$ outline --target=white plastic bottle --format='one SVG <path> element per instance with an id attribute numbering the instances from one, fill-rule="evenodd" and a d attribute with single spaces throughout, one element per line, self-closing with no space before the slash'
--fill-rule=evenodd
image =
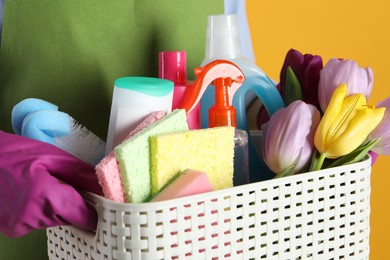
<path id="1" fill-rule="evenodd" d="M 108 154 L 112 149 L 123 141 L 130 131 L 134 129 L 146 116 L 155 111 L 162 111 L 167 113 L 171 112 L 172 107 L 172 103 L 174 83 L 168 80 L 158 78 L 144 77 L 126 77 L 115 80 L 109 124 L 106 146 L 106 154 Z"/>

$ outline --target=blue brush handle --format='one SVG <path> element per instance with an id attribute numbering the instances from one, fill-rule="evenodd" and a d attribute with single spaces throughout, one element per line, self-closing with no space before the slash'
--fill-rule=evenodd
<path id="1" fill-rule="evenodd" d="M 26 116 L 31 113 L 42 110 L 58 110 L 58 106 L 44 100 L 39 99 L 35 98 L 28 98 L 23 100 L 14 106 L 12 111 L 12 115 L 11 117 L 13 130 L 14 130 L 16 134 L 21 135 L 22 135 L 22 128 L 23 122 Z"/>
<path id="2" fill-rule="evenodd" d="M 69 115 L 63 112 L 58 111 L 54 110 L 40 110 L 28 114 L 23 121 L 21 135 L 51 144 L 54 144 L 54 139 L 58 137 L 69 135 L 71 132 L 71 119 Z"/>

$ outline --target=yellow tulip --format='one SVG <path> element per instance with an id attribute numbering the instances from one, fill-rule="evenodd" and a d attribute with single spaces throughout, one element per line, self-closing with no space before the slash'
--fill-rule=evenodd
<path id="1" fill-rule="evenodd" d="M 384 116 L 385 108 L 374 108 L 367 105 L 366 99 L 363 94 L 355 94 L 347 97 L 347 88 L 346 83 L 338 87 L 333 94 L 329 104 L 317 129 L 315 135 L 314 144 L 318 151 L 319 151 L 321 160 L 328 158 L 334 159 L 348 154 L 357 148 L 364 142 L 368 135 L 381 121 Z"/>

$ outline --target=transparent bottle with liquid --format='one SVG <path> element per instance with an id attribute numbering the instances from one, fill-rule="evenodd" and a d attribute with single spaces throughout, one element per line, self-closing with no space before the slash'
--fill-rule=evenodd
<path id="1" fill-rule="evenodd" d="M 213 15 L 208 17 L 208 22 L 206 36 L 206 48 L 205 57 L 201 64 L 202 66 L 216 60 L 221 59 L 231 61 L 241 69 L 245 76 L 245 81 L 239 89 L 235 93 L 231 104 L 236 108 L 237 114 L 237 128 L 250 132 L 249 131 L 246 118 L 246 107 L 254 98 L 259 98 L 269 114 L 269 116 L 285 105 L 273 81 L 254 63 L 243 56 L 241 51 L 237 18 L 235 14 L 223 15 Z M 256 150 L 250 136 L 248 136 L 250 178 L 252 182 L 272 178 L 273 174 L 268 168 Z M 207 88 L 201 100 L 201 121 L 203 129 L 209 125 L 209 120 L 208 111 L 214 104 L 215 88 Z"/>
<path id="2" fill-rule="evenodd" d="M 205 57 L 200 66 L 202 66 L 218 59 L 228 60 L 234 63 L 241 69 L 245 76 L 245 81 L 237 91 L 234 96 L 232 105 L 236 108 L 238 116 L 237 121 L 239 128 L 247 130 L 245 113 L 246 105 L 257 96 L 260 98 L 269 111 L 273 112 L 283 106 L 283 102 L 277 89 L 273 81 L 253 62 L 245 58 L 242 54 L 239 38 L 238 22 L 235 14 L 223 15 L 213 15 L 208 17 L 208 22 L 206 36 L 206 46 Z M 202 98 L 201 103 L 202 127 L 208 127 L 208 110 L 214 103 L 214 88 L 208 88 Z"/>
<path id="3" fill-rule="evenodd" d="M 249 164 L 248 135 L 246 131 L 241 129 L 237 129 L 236 111 L 235 107 L 230 104 L 229 105 L 228 88 L 231 84 L 231 78 L 218 78 L 213 81 L 213 83 L 215 90 L 215 105 L 209 109 L 209 127 L 227 126 L 231 126 L 235 127 L 234 144 L 234 162 L 233 185 L 237 186 L 249 183 Z"/>
<path id="4" fill-rule="evenodd" d="M 235 132 L 234 141 L 235 145 L 234 150 L 234 165 L 233 182 L 233 186 L 237 186 L 250 183 L 249 168 L 249 158 L 248 139 L 248 135 L 246 131 L 241 129 L 236 129 Z"/>

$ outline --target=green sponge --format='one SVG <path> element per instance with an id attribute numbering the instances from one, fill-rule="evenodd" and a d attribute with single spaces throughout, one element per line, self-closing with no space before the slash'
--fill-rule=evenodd
<path id="1" fill-rule="evenodd" d="M 206 173 L 212 185 L 215 190 L 232 187 L 234 147 L 234 127 L 217 127 L 213 128 L 204 129 L 173 133 L 155 135 L 150 137 L 151 153 L 151 172 L 152 196 L 155 196 L 176 174 L 187 169 L 194 169 Z"/>
<path id="2" fill-rule="evenodd" d="M 156 122 L 139 132 L 130 139 L 125 141 L 115 148 L 116 157 L 119 163 L 119 166 L 124 192 L 126 202 L 137 203 L 141 203 L 146 201 L 149 199 L 151 190 L 150 165 L 150 154 L 149 137 L 153 135 L 182 131 L 188 131 L 188 123 L 187 125 L 185 110 L 179 109 L 170 113 Z"/>

